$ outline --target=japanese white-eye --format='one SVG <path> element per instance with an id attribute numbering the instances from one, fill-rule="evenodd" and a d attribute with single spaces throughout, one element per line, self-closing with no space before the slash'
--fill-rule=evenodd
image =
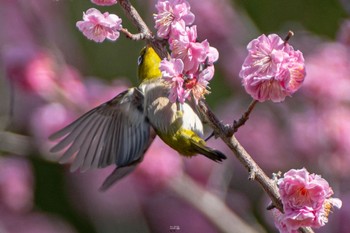
<path id="1" fill-rule="evenodd" d="M 106 179 L 101 187 L 104 191 L 117 181 L 134 170 L 137 164 L 141 162 L 145 153 L 152 142 L 156 134 L 168 145 L 184 156 L 192 156 L 196 154 L 201 154 L 215 161 L 221 161 L 227 157 L 219 151 L 206 146 L 206 142 L 201 137 L 203 133 L 203 125 L 198 116 L 189 104 L 172 103 L 168 98 L 170 89 L 168 84 L 163 80 L 159 66 L 161 59 L 151 46 L 147 45 L 141 51 L 138 63 L 138 76 L 140 83 L 139 87 L 133 87 L 121 93 L 109 101 L 89 111 L 69 125 L 52 135 L 49 139 L 53 140 L 64 137 L 50 151 L 56 152 L 66 149 L 59 161 L 63 163 L 68 162 L 75 155 L 71 168 L 72 172 L 79 168 L 83 171 L 93 168 L 102 168 L 116 163 L 116 168 Z"/>

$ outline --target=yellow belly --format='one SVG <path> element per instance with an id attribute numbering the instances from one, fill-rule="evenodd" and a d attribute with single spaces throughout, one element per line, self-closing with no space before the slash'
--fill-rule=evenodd
<path id="1" fill-rule="evenodd" d="M 177 130 L 175 134 L 171 135 L 165 135 L 164 133 L 158 132 L 157 133 L 160 138 L 168 145 L 177 151 L 181 154 L 187 156 L 192 156 L 198 153 L 198 151 L 193 146 L 193 142 L 197 142 L 197 143 L 202 145 L 205 146 L 205 141 L 192 131 L 181 128 Z"/>

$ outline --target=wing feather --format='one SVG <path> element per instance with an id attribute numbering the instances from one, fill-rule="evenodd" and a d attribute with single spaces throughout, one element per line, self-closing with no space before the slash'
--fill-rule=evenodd
<path id="1" fill-rule="evenodd" d="M 94 125 L 93 123 L 96 119 L 96 115 L 91 115 L 91 118 L 86 118 L 86 124 L 84 121 L 81 125 L 80 123 L 78 127 L 72 131 L 74 134 L 74 137 L 69 135 L 64 139 L 63 143 L 66 144 L 71 144 L 67 150 L 65 152 L 59 161 L 60 163 L 64 163 L 68 162 L 71 157 L 78 151 L 82 143 L 85 139 L 87 135 L 87 134 Z M 57 145 L 58 148 L 61 145 Z M 65 148 L 64 146 L 62 149 Z"/>
<path id="2" fill-rule="evenodd" d="M 113 121 L 109 120 L 106 119 L 105 124 L 102 128 L 101 136 L 100 137 L 96 137 L 96 142 L 97 142 L 95 150 L 96 151 L 90 150 L 88 155 L 86 156 L 93 156 L 93 158 L 91 164 L 91 168 L 97 168 L 102 154 L 102 151 L 104 147 L 106 142 L 103 139 L 105 138 L 109 128 L 110 128 Z M 98 139 L 98 143 L 97 141 Z"/>
<path id="3" fill-rule="evenodd" d="M 81 137 L 82 141 L 79 146 L 79 151 L 75 157 L 75 158 L 71 166 L 71 171 L 75 171 L 76 170 L 80 167 L 82 168 L 82 171 L 84 171 L 83 167 L 83 163 L 87 160 L 86 155 L 88 151 L 91 147 L 92 146 L 92 142 L 96 133 L 100 127 L 101 123 L 103 122 L 104 118 L 96 118 L 96 119 L 95 123 L 94 121 L 91 128 L 85 133 L 87 134 L 82 136 L 84 137 Z"/>
<path id="4" fill-rule="evenodd" d="M 93 135 L 89 144 L 89 146 L 83 153 L 83 148 L 79 151 L 79 155 L 81 152 L 83 158 L 81 163 L 81 170 L 84 171 L 88 170 L 89 168 L 93 166 L 93 160 L 95 156 L 99 156 L 96 153 L 96 149 L 101 141 L 101 138 L 105 135 L 101 135 L 104 130 L 106 121 L 108 121 L 108 118 L 101 118 L 101 120 L 98 126 L 93 130 L 91 134 Z M 78 154 L 77 157 L 78 159 Z"/>
<path id="5" fill-rule="evenodd" d="M 148 148 L 150 139 L 150 126 L 143 112 L 143 95 L 137 88 L 131 88 L 105 103 L 88 112 L 66 127 L 52 135 L 49 139 L 54 140 L 64 137 L 51 149 L 51 152 L 57 152 L 65 150 L 59 161 L 64 164 L 69 161 L 74 157 L 71 170 L 81 169 L 83 171 L 93 168 L 105 167 L 114 163 L 119 167 L 123 167 L 133 163 L 142 159 L 145 150 Z"/>
<path id="6" fill-rule="evenodd" d="M 67 135 L 64 139 L 60 141 L 57 145 L 52 148 L 51 148 L 50 152 L 54 153 L 60 151 L 68 146 L 93 119 L 93 115 L 96 110 L 97 109 L 93 109 L 66 127 L 59 131 L 49 137 L 50 140 L 55 140 Z"/>
<path id="7" fill-rule="evenodd" d="M 107 135 L 109 135 L 109 137 L 106 137 L 104 142 L 105 144 L 102 149 L 101 155 L 98 163 L 98 167 L 105 167 L 113 163 L 113 155 L 112 146 L 113 148 L 116 144 L 117 143 L 112 143 L 118 141 L 116 137 L 118 136 L 118 128 L 119 130 L 118 121 L 116 117 L 115 119 L 113 115 L 112 117 L 114 118 L 110 121 L 110 126 L 107 130 L 106 136 Z M 116 154 L 118 154 L 116 150 Z"/>

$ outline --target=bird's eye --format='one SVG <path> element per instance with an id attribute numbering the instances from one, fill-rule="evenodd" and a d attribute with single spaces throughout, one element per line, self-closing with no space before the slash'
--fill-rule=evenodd
<path id="1" fill-rule="evenodd" d="M 143 60 L 143 56 L 139 56 L 138 59 L 138 65 L 140 65 L 141 64 Z"/>

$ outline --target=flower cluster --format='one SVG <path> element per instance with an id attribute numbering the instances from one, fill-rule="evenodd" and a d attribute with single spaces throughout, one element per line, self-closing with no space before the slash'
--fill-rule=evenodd
<path id="1" fill-rule="evenodd" d="M 190 11 L 190 7 L 189 3 L 185 0 L 159 0 L 156 4 L 156 8 L 159 14 L 154 14 L 155 26 L 157 33 L 158 37 L 165 39 L 168 39 L 172 29 L 176 30 L 178 26 L 182 27 L 185 25 L 191 25 L 194 21 L 195 17 L 193 13 Z"/>
<path id="2" fill-rule="evenodd" d="M 83 15 L 83 21 L 79 21 L 75 24 L 79 29 L 87 38 L 96 42 L 102 42 L 107 39 L 114 41 L 118 39 L 120 34 L 119 32 L 122 28 L 121 22 L 123 21 L 116 15 L 106 12 L 102 14 L 100 11 L 94 8 L 89 8 Z"/>
<path id="3" fill-rule="evenodd" d="M 252 40 L 247 46 L 248 54 L 243 64 L 239 75 L 246 90 L 253 98 L 261 102 L 271 99 L 274 102 L 279 102 L 284 100 L 286 96 L 289 96 L 299 89 L 306 75 L 303 55 L 299 50 L 295 51 L 289 44 L 284 41 L 276 34 L 271 34 L 270 36 L 262 35 L 256 39 Z"/>
<path id="4" fill-rule="evenodd" d="M 213 63 L 218 60 L 219 55 L 217 49 L 210 46 L 207 40 L 201 42 L 197 42 L 197 29 L 195 25 L 190 26 L 194 21 L 194 15 L 190 10 L 190 6 L 188 2 L 184 0 L 159 0 L 156 5 L 158 13 L 154 15 L 158 37 L 168 40 L 170 51 L 171 49 L 171 58 L 162 60 L 160 67 L 163 77 L 171 85 L 171 91 L 169 97 L 172 102 L 178 101 L 182 103 L 192 95 L 195 101 L 197 101 L 202 98 L 208 93 L 207 86 L 209 81 L 213 78 L 214 72 L 214 68 Z"/>
<path id="5" fill-rule="evenodd" d="M 305 168 L 301 169 L 293 169 L 284 174 L 283 178 L 279 179 L 278 184 L 282 203 L 284 207 L 284 214 L 283 214 L 274 209 L 274 214 L 276 227 L 280 230 L 281 233 L 295 233 L 299 227 L 313 227 L 318 228 L 325 225 L 328 221 L 328 216 L 333 206 L 340 208 L 342 204 L 341 200 L 337 198 L 331 198 L 333 191 L 326 180 L 320 176 L 315 174 L 311 174 Z"/>

